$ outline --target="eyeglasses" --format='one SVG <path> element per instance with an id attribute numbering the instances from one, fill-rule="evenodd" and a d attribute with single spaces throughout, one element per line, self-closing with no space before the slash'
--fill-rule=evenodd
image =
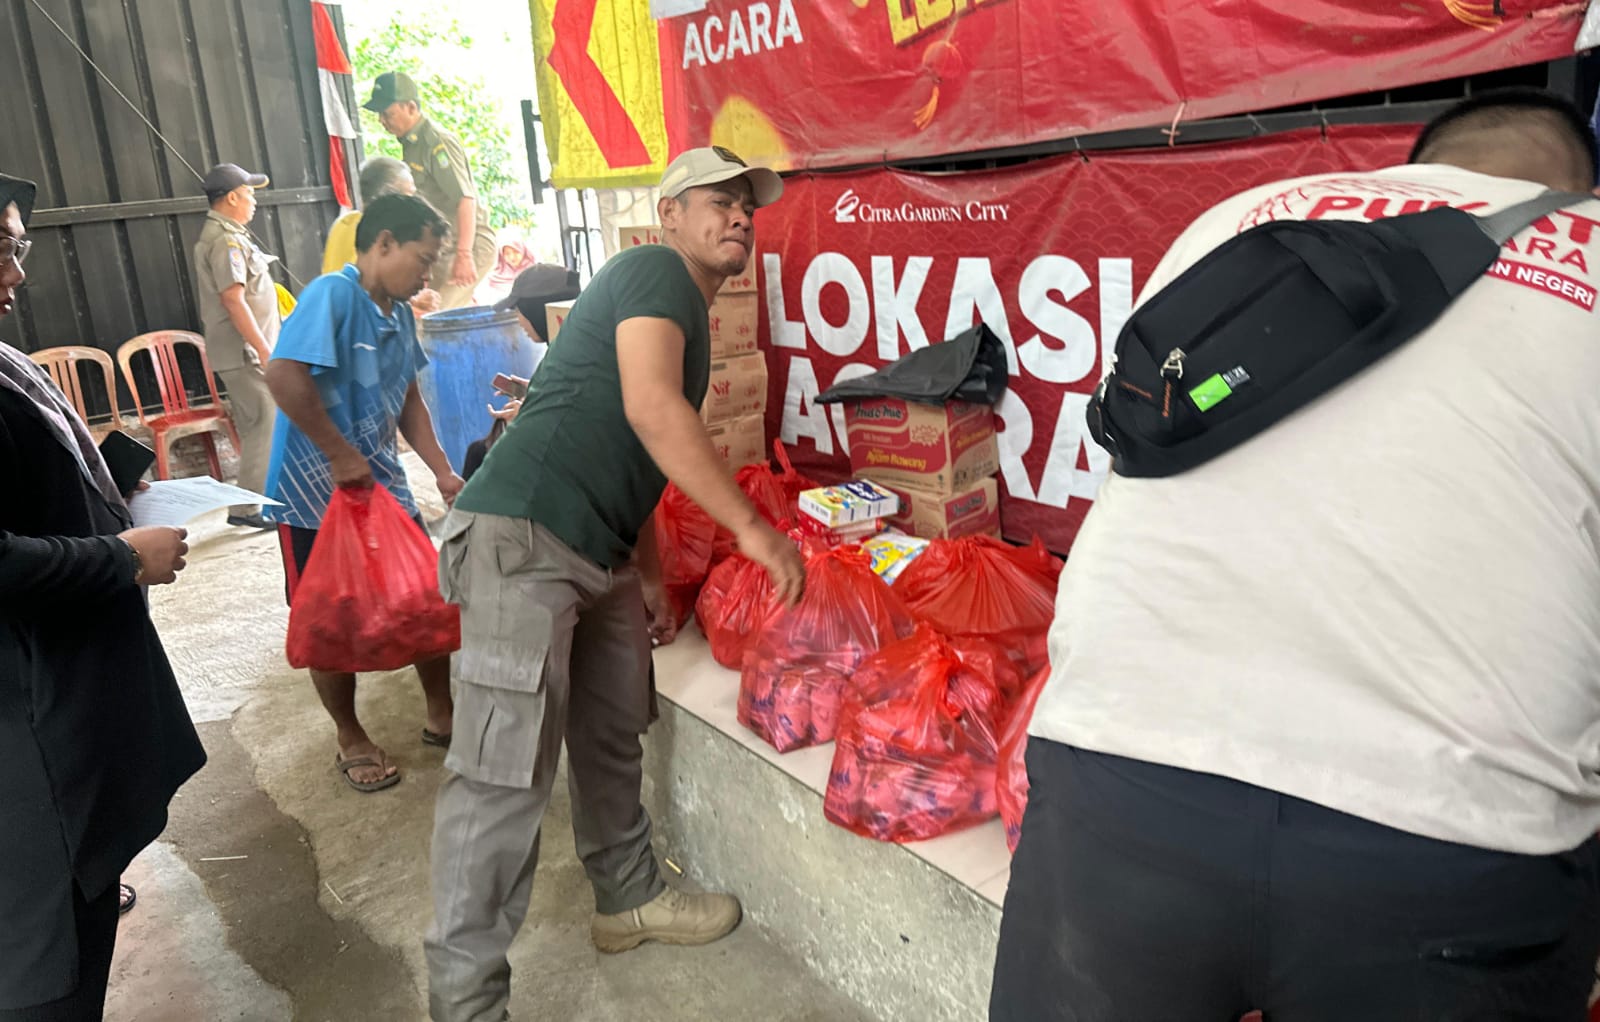
<path id="1" fill-rule="evenodd" d="M 0 240 L 0 267 L 14 259 L 20 268 L 31 250 L 33 242 L 28 239 L 5 238 Z"/>

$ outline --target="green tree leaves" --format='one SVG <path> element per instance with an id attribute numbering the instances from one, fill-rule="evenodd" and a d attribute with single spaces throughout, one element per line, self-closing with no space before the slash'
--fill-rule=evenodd
<path id="1" fill-rule="evenodd" d="M 491 226 L 531 227 L 535 223 L 526 180 L 526 156 L 520 136 L 512 133 L 514 114 L 482 77 L 465 77 L 448 69 L 470 65 L 473 40 L 455 19 L 428 20 L 410 13 L 397 11 L 379 29 L 353 41 L 351 55 L 358 100 L 365 100 L 377 75 L 389 71 L 403 71 L 416 81 L 425 115 L 461 139 L 481 200 L 487 204 Z M 401 156 L 400 144 L 382 128 L 376 115 L 364 109 L 360 112 L 365 155 Z"/>

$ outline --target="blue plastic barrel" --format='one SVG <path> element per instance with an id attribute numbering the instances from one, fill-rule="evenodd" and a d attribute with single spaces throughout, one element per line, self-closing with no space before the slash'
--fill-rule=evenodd
<path id="1" fill-rule="evenodd" d="M 492 421 L 486 406 L 495 398 L 492 378 L 498 373 L 529 378 L 535 365 L 534 342 L 523 332 L 513 311 L 481 306 L 442 311 L 421 318 L 418 338 L 430 362 L 419 378 L 419 387 L 429 408 L 436 431 L 451 466 L 461 473 L 468 445 L 488 434 Z"/>

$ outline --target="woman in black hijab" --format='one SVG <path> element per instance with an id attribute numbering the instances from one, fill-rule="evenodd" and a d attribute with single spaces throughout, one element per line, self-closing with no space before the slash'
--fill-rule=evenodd
<path id="1" fill-rule="evenodd" d="M 116 929 L 121 870 L 165 827 L 168 802 L 176 790 L 206 759 L 144 602 L 144 586 L 174 581 L 187 549 L 180 528 L 136 528 L 86 427 L 48 377 L 20 352 L 0 342 L 0 1022 L 79 1022 L 101 1018 Z M 29 248 L 24 229 L 36 191 L 31 182 L 0 175 L 0 318 L 12 313 Z"/>

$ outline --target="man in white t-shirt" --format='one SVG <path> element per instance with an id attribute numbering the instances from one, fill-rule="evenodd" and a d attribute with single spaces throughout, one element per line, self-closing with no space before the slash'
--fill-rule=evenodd
<path id="1" fill-rule="evenodd" d="M 1421 1019 L 1581 1019 L 1600 935 L 1600 459 L 1600 200 L 1548 215 L 1505 245 L 1497 265 L 1409 344 L 1249 441 L 1190 471 L 1155 480 L 1111 475 L 1083 527 L 1062 577 L 1050 645 L 1053 672 L 1033 717 L 1028 758 L 1032 789 L 1006 901 L 991 1008 L 993 1022 L 1231 1020 L 1258 1008 L 1273 1022 Z M 1207 211 L 1173 244 L 1144 291 L 1147 299 L 1220 243 L 1268 219 L 1374 219 L 1446 205 L 1490 213 L 1551 188 L 1587 193 L 1595 182 L 1595 135 L 1575 107 L 1545 92 L 1518 90 L 1474 96 L 1425 127 L 1409 164 L 1372 173 L 1325 175 L 1258 187 Z"/>

